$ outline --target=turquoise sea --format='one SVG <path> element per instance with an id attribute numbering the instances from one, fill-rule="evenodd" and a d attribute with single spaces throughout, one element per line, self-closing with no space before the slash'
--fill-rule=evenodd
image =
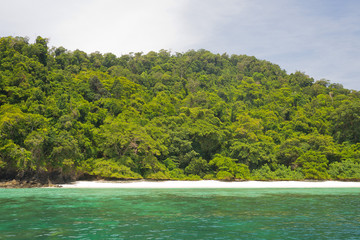
<path id="1" fill-rule="evenodd" d="M 172 239 L 312 239 L 360 239 L 360 189 L 194 189 L 41 189 L 0 189 L 0 239 Z"/>

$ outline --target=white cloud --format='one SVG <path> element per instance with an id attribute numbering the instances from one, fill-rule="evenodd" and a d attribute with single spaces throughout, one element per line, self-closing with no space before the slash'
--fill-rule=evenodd
<path id="1" fill-rule="evenodd" d="M 69 0 L 58 1 L 36 0 L 29 1 L 25 0 L 0 0 L 1 7 L 0 10 L 0 36 L 27 36 L 34 39 L 39 35 L 46 37 L 53 37 L 49 35 L 57 29 L 58 24 L 68 15 L 70 15 L 80 9 L 86 0 L 79 0 L 75 1 Z"/>
<path id="2" fill-rule="evenodd" d="M 230 1 L 220 6 L 218 1 L 208 1 L 200 0 L 196 1 L 184 0 L 155 0 L 151 1 L 143 0 L 122 1 L 110 0 L 104 1 L 94 1 L 90 4 L 85 5 L 76 16 L 67 18 L 57 30 L 59 43 L 67 46 L 72 49 L 79 48 L 88 52 L 96 51 L 120 53 L 137 52 L 147 52 L 151 50 L 156 50 L 164 49 L 183 52 L 195 47 L 201 48 L 202 43 L 213 37 L 214 29 L 222 24 L 230 14 L 238 11 L 240 4 L 236 1 Z"/>
<path id="3" fill-rule="evenodd" d="M 60 36 L 56 36 L 62 44 L 72 49 L 77 48 L 90 52 L 95 51 L 121 53 L 135 52 L 165 49 L 169 49 L 175 47 L 182 48 L 186 47 L 187 42 L 197 41 L 196 39 L 189 35 L 184 27 L 180 19 L 179 12 L 181 12 L 186 1 L 164 0 L 151 1 L 141 0 L 126 1 L 106 0 L 104 1 L 94 1 L 90 4 L 85 5 L 78 13 L 78 14 L 63 21 L 57 32 Z"/>

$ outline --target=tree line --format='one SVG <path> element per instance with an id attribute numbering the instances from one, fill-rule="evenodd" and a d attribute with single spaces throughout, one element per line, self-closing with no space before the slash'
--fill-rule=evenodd
<path id="1" fill-rule="evenodd" d="M 33 44 L 25 37 L 4 37 L 0 39 L 0 178 L 42 178 L 70 180 L 91 176 L 110 179 L 167 179 L 186 180 L 209 179 L 232 180 L 287 180 L 320 179 L 360 180 L 360 93 L 324 79 L 316 80 L 301 72 L 287 73 L 277 65 L 251 56 L 242 55 L 214 54 L 205 50 L 190 50 L 184 53 L 174 53 L 164 50 L 157 52 L 125 54 L 119 57 L 111 53 L 104 54 L 97 52 L 88 54 L 80 50 L 70 51 L 62 47 L 49 48 L 47 39 L 39 36 Z"/>

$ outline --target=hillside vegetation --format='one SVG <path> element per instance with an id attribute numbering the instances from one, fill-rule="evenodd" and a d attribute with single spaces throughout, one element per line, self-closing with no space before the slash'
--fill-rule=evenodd
<path id="1" fill-rule="evenodd" d="M 102 54 L 98 52 L 88 54 L 80 50 L 69 51 L 62 47 L 49 49 L 47 39 L 40 37 L 32 44 L 24 37 L 3 37 L 0 41 L 0 178 L 7 179 L 45 178 L 54 181 L 66 181 L 90 176 L 112 179 L 220 179 L 225 180 L 244 179 L 265 180 L 276 179 L 280 180 L 321 179 L 360 180 L 360 93 L 324 79 L 317 81 L 301 72 L 288 74 L 277 65 L 245 55 L 214 54 L 205 50 L 171 53 L 167 51 L 128 54 L 118 57 L 111 53 Z"/>

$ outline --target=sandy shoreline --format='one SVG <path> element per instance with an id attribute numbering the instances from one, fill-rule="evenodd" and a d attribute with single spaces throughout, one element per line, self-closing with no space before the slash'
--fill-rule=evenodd
<path id="1" fill-rule="evenodd" d="M 360 188 L 360 182 L 352 182 L 330 181 L 255 181 L 233 182 L 227 182 L 211 180 L 193 181 L 147 181 L 79 181 L 69 184 L 61 184 L 60 186 L 64 188 Z"/>

